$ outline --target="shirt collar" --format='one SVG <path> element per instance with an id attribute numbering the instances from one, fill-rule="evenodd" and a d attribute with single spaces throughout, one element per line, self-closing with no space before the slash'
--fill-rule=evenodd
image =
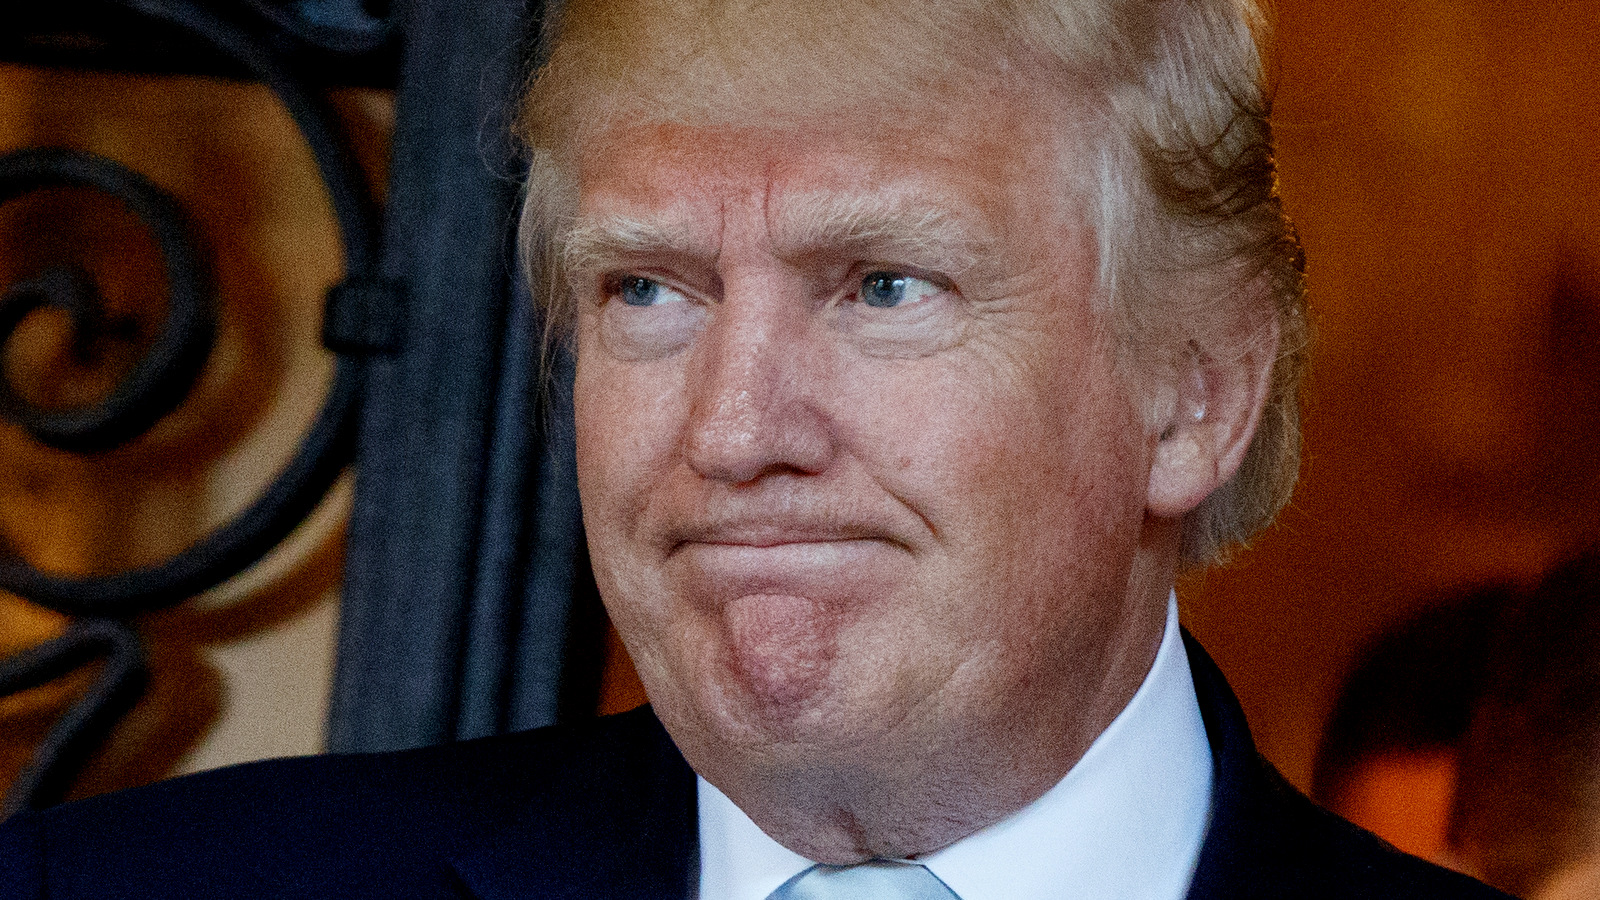
<path id="1" fill-rule="evenodd" d="M 1046 898 L 1136 898 L 1182 900 L 1196 865 L 1208 820 L 1212 782 L 1212 758 L 1178 624 L 1176 596 L 1170 597 L 1165 631 L 1152 667 L 1132 699 L 1064 778 L 1033 803 L 1009 817 L 920 860 L 964 900 L 1042 900 Z M 764 900 L 771 891 L 813 863 L 766 836 L 727 796 L 701 778 L 698 782 L 701 863 L 700 900 Z"/>

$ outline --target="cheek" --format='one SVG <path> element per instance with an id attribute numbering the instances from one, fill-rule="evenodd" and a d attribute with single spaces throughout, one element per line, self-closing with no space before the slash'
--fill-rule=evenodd
<path id="1" fill-rule="evenodd" d="M 591 506 L 605 507 L 647 485 L 646 475 L 661 465 L 660 457 L 676 448 L 677 426 L 673 387 L 680 382 L 672 371 L 664 365 L 618 363 L 596 348 L 593 328 L 584 328 L 580 338 L 573 399 L 577 462 L 580 492 L 587 517 Z"/>
<path id="2" fill-rule="evenodd" d="M 900 401 L 880 400 L 861 418 L 878 468 L 892 487 L 950 529 L 992 531 L 996 541 L 1017 530 L 1033 533 L 1040 518 L 1068 531 L 1089 513 L 1115 506 L 1122 517 L 1136 483 L 1142 442 L 1132 406 L 1126 401 L 1106 366 L 1096 367 L 1069 360 L 1042 359 L 966 371 L 913 371 L 901 386 Z"/>
<path id="3" fill-rule="evenodd" d="M 607 486 L 614 482 L 608 473 L 618 459 L 626 457 L 616 447 L 618 436 L 609 431 L 609 425 L 617 419 L 613 409 L 616 403 L 606 379 L 595 364 L 586 361 L 595 355 L 580 349 L 573 394 L 576 462 L 581 503 L 592 542 L 597 535 L 595 515 L 604 504 Z"/>
<path id="4" fill-rule="evenodd" d="M 984 457 L 971 462 L 973 502 L 988 514 L 977 524 L 1001 577 L 1017 584 L 1019 593 L 1038 595 L 1043 602 L 1053 602 L 1062 585 L 1071 585 L 1093 596 L 1107 589 L 1121 589 L 1127 554 L 1139 520 L 1138 483 L 1123 436 L 1128 429 L 1115 427 L 1124 410 L 1101 403 L 1077 403 L 1063 396 L 1028 406 L 1019 403 L 1007 416 L 1004 437 L 985 447 Z"/>
<path id="5" fill-rule="evenodd" d="M 658 381 L 642 376 L 637 367 L 615 364 L 581 344 L 573 397 L 578 488 L 594 571 L 604 597 L 626 593 L 620 579 L 643 570 L 640 557 L 648 548 L 639 543 L 638 527 L 641 511 L 647 506 L 652 486 L 659 483 L 678 440 L 670 399 L 659 396 Z"/>
<path id="6" fill-rule="evenodd" d="M 627 369 L 590 352 L 581 342 L 573 397 L 578 488 L 593 575 L 607 611 L 643 678 L 656 664 L 651 651 L 662 628 L 662 610 L 652 603 L 664 594 L 653 582 L 656 576 L 648 545 L 639 541 L 639 513 L 647 503 L 654 472 L 660 469 L 659 448 L 672 444 L 661 435 L 663 426 L 652 410 L 660 411 L 660 405 L 637 402 L 640 387 Z"/>
<path id="7" fill-rule="evenodd" d="M 984 369 L 978 377 L 927 376 L 917 380 L 919 392 L 875 418 L 880 443 L 873 451 L 886 485 L 913 505 L 938 529 L 945 560 L 929 586 L 954 601 L 943 608 L 943 626 L 976 641 L 1012 646 L 1061 641 L 1065 630 L 1094 628 L 1094 610 L 1113 610 L 1124 591 L 1142 516 L 1141 441 L 1135 413 L 1105 366 L 1082 365 L 1071 354 Z"/>

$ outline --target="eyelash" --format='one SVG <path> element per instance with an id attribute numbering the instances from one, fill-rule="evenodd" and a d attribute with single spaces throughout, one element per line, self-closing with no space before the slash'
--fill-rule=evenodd
<path id="1" fill-rule="evenodd" d="M 602 303 L 615 299 L 627 302 L 621 297 L 633 282 L 649 282 L 663 288 L 671 288 L 670 283 L 664 279 L 647 274 L 629 271 L 610 273 L 602 277 L 600 289 L 600 299 Z"/>
<path id="2" fill-rule="evenodd" d="M 868 281 L 881 277 L 887 277 L 899 280 L 914 280 L 924 282 L 939 292 L 959 295 L 959 291 L 950 279 L 940 274 L 915 268 L 877 265 L 868 267 L 858 267 L 857 271 L 861 273 L 853 282 L 858 298 L 865 289 Z"/>

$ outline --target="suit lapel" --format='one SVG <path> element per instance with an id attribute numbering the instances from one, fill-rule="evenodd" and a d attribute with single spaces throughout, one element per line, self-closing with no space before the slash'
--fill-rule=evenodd
<path id="1" fill-rule="evenodd" d="M 1242 710 L 1217 666 L 1186 629 L 1182 634 L 1213 758 L 1214 776 L 1211 806 L 1211 818 L 1188 897 L 1192 900 L 1249 895 L 1248 886 L 1262 875 L 1254 859 L 1246 859 L 1252 822 L 1261 765 Z"/>
<path id="2" fill-rule="evenodd" d="M 465 893 L 480 900 L 599 898 L 622 900 L 672 900 L 690 897 L 698 870 L 696 792 L 693 773 L 648 708 L 617 718 L 621 726 L 568 750 L 545 782 L 551 788 L 521 808 L 514 820 L 492 826 L 469 844 L 473 848 L 451 860 Z"/>
<path id="3" fill-rule="evenodd" d="M 1183 637 L 1214 761 L 1214 779 L 1211 818 L 1188 899 L 1320 896 L 1332 886 L 1314 883 L 1326 873 L 1307 865 L 1309 848 L 1305 820 L 1313 806 L 1258 754 L 1240 705 L 1214 662 L 1186 630 Z M 1325 840 L 1332 834 L 1331 829 L 1320 834 Z"/>

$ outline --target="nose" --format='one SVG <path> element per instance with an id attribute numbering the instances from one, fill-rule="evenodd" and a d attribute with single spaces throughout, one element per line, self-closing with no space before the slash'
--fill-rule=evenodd
<path id="1" fill-rule="evenodd" d="M 690 410 L 683 441 L 685 457 L 690 467 L 705 478 L 737 485 L 780 474 L 815 475 L 827 470 L 835 455 L 835 436 L 819 401 L 829 376 L 826 349 L 813 332 L 804 304 L 787 301 L 777 291 L 756 287 L 738 291 L 731 282 L 710 323 L 697 339 L 689 377 Z"/>

